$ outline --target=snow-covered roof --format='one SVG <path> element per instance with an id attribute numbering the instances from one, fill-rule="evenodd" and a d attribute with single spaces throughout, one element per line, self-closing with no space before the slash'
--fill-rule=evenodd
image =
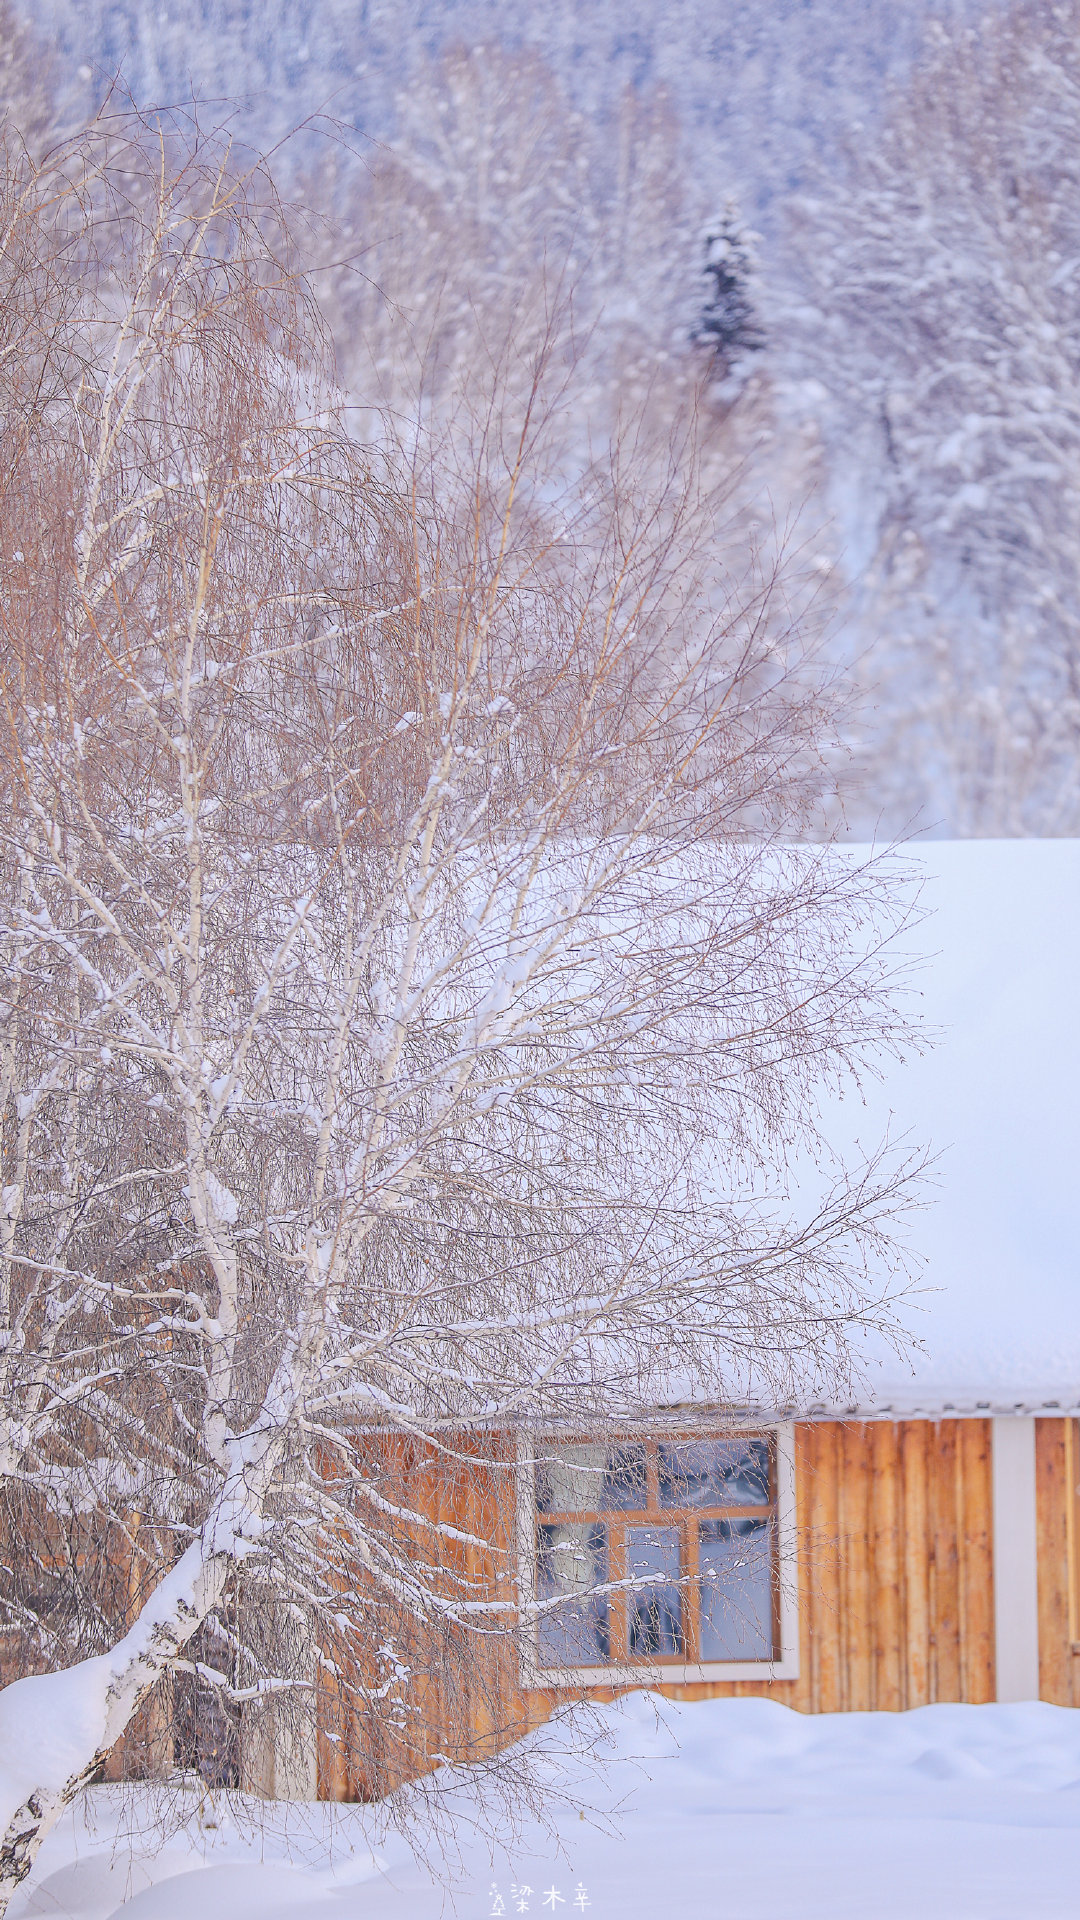
<path id="1" fill-rule="evenodd" d="M 906 1318 L 927 1349 L 909 1367 L 892 1356 L 872 1360 L 858 1404 L 821 1412 L 928 1414 L 1080 1410 L 1080 840 L 923 842 L 913 855 L 926 874 L 923 901 L 931 916 L 918 928 L 917 944 L 928 956 L 918 975 L 922 1014 L 941 1037 L 925 1055 L 892 1068 L 857 1119 L 857 1135 L 870 1144 L 891 1114 L 894 1130 L 928 1141 L 940 1157 L 928 1206 L 913 1221 L 909 1239 L 925 1259 L 924 1287 Z M 842 1130 L 854 1124 L 844 1102 L 837 1125 Z"/>

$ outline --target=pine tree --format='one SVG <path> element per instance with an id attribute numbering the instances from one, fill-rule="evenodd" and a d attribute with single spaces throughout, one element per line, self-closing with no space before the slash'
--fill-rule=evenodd
<path id="1" fill-rule="evenodd" d="M 693 342 L 712 350 L 724 378 L 731 373 L 744 355 L 760 351 L 766 343 L 751 293 L 756 264 L 753 246 L 754 237 L 744 226 L 734 202 L 728 199 L 722 211 L 709 224 L 704 234 L 705 274 L 711 284 L 708 300 L 692 333 Z"/>

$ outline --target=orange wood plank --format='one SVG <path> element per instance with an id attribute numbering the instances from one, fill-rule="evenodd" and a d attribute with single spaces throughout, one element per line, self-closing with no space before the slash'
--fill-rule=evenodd
<path id="1" fill-rule="evenodd" d="M 927 1421 L 912 1420 L 901 1423 L 899 1434 L 899 1474 L 901 1487 L 904 1657 L 905 1676 L 903 1705 L 910 1708 L 930 1703 L 931 1648 L 929 1503 L 928 1498 L 928 1439 L 933 1430 Z"/>
<path id="2" fill-rule="evenodd" d="M 1080 1704 L 1080 1421 L 1069 1418 L 1062 1421 L 1063 1466 L 1062 1498 L 1064 1507 L 1065 1560 L 1063 1577 L 1065 1594 L 1064 1618 L 1067 1652 L 1065 1657 L 1066 1679 L 1066 1703 L 1073 1706 Z"/>
<path id="3" fill-rule="evenodd" d="M 812 1690 L 814 1711 L 839 1711 L 844 1694 L 841 1636 L 841 1550 L 840 1479 L 843 1462 L 843 1428 L 836 1422 L 814 1428 L 813 1522 L 807 1557 L 808 1582 L 813 1592 Z"/>
<path id="4" fill-rule="evenodd" d="M 930 1446 L 928 1482 L 931 1553 L 931 1699 L 940 1702 L 954 1702 L 960 1699 L 959 1622 L 959 1594 L 957 1421 L 943 1419 L 934 1425 Z"/>
<path id="5" fill-rule="evenodd" d="M 873 1672 L 872 1699 L 876 1710 L 898 1711 L 903 1704 L 903 1687 L 900 1514 L 900 1451 L 896 1424 L 883 1421 L 872 1424 L 869 1430 L 870 1490 L 872 1557 L 872 1602 L 870 1612 Z"/>
<path id="6" fill-rule="evenodd" d="M 1068 1636 L 1072 1649 L 1080 1642 L 1080 1523 L 1080 1421 L 1069 1417 L 1064 1424 L 1065 1466 L 1065 1485 L 1064 1490 L 1067 1558 Z"/>
<path id="7" fill-rule="evenodd" d="M 871 1547 L 871 1481 L 870 1422 L 846 1422 L 843 1427 L 841 1495 L 841 1585 L 842 1695 L 846 1711 L 866 1711 L 873 1707 L 872 1612 L 873 1589 Z"/>
<path id="8" fill-rule="evenodd" d="M 975 1703 L 991 1701 L 995 1695 L 992 1536 L 992 1466 L 990 1421 L 982 1419 L 969 1419 L 957 1422 L 960 1493 L 961 1548 L 960 1557 L 961 1623 L 960 1642 L 962 1699 Z"/>
<path id="9" fill-rule="evenodd" d="M 1065 1420 L 1042 1416 L 1035 1421 L 1036 1447 L 1036 1504 L 1040 1698 L 1058 1705 L 1073 1705 L 1073 1666 L 1069 1630 L 1068 1552 L 1066 1503 L 1068 1499 Z"/>

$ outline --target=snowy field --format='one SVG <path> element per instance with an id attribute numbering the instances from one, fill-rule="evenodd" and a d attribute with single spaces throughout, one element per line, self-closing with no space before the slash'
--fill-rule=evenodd
<path id="1" fill-rule="evenodd" d="M 1080 1712 L 1045 1705 L 929 1707 L 904 1714 L 803 1717 L 771 1702 L 746 1699 L 679 1706 L 638 1695 L 601 1713 L 611 1759 L 601 1778 L 582 1775 L 580 1801 L 620 1808 L 613 1831 L 575 1811 L 560 1817 L 558 1842 L 531 1827 L 508 1856 L 494 1860 L 463 1817 L 457 1828 L 461 1853 L 452 1900 L 395 1838 L 372 1853 L 364 1809 L 294 1808 L 287 1825 L 258 1835 L 227 1796 L 206 1799 L 184 1834 L 163 1840 L 151 1803 L 105 1788 L 92 1792 L 88 1817 L 72 1816 L 47 1844 L 30 1887 L 11 1907 L 12 1919 L 100 1920 L 120 1910 L 128 1920 L 434 1920 L 454 1913 L 470 1920 L 526 1911 L 540 1920 L 652 1920 L 668 1915 L 707 1920 L 1071 1920 L 1080 1913 Z"/>

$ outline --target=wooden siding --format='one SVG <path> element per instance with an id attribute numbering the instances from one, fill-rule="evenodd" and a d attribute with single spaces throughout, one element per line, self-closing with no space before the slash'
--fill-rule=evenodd
<path id="1" fill-rule="evenodd" d="M 1063 1418 L 1039 1417 L 1035 1421 L 1036 1455 L 1040 1698 L 1056 1705 L 1080 1706 L 1080 1647 L 1077 1643 L 1077 1630 L 1080 1625 L 1080 1593 L 1077 1588 L 1080 1541 L 1078 1537 L 1078 1480 L 1080 1469 L 1077 1423 Z"/>

